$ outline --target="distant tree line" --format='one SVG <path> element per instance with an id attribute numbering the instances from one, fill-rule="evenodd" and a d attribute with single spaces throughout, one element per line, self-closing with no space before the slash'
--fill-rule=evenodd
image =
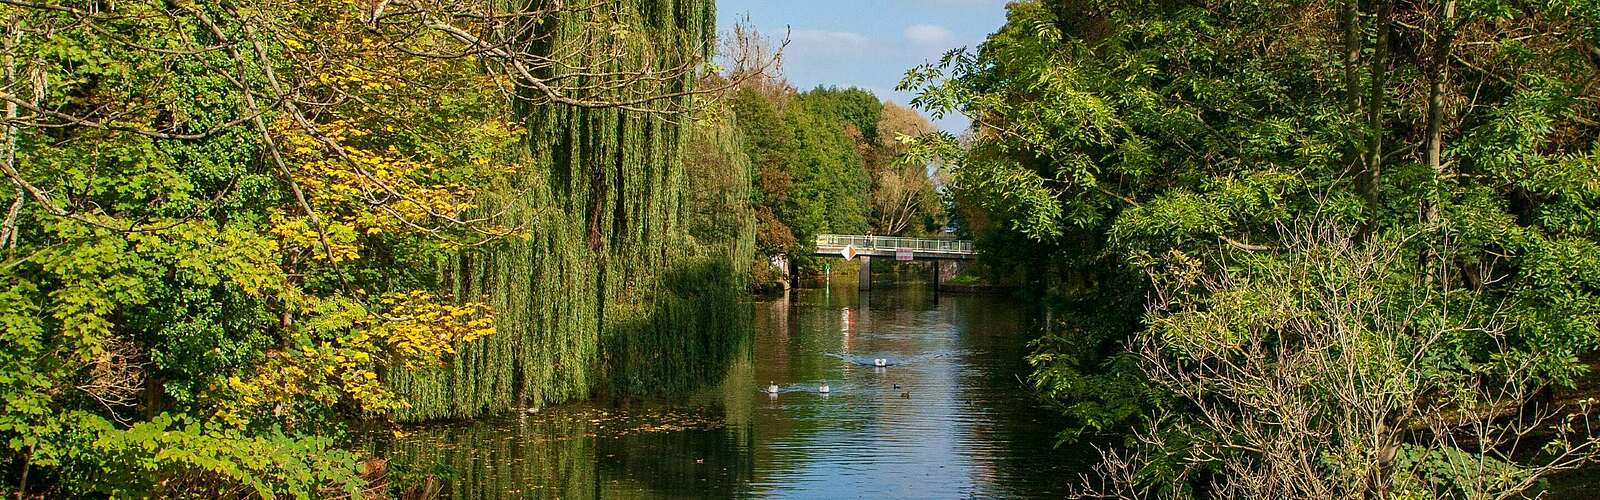
<path id="1" fill-rule="evenodd" d="M 791 255 L 809 268 L 813 260 L 808 255 L 816 235 L 825 233 L 924 236 L 936 233 L 947 223 L 936 171 L 926 159 L 906 157 L 908 141 L 937 130 L 925 117 L 911 108 L 891 102 L 860 88 L 819 88 L 799 92 L 784 79 L 781 70 L 769 70 L 756 77 L 746 78 L 732 92 L 728 100 L 754 170 L 754 204 L 757 220 L 757 250 L 761 256 Z M 763 54 L 779 53 L 773 42 L 742 24 L 723 37 L 724 57 L 755 61 Z M 744 76 L 746 71 L 732 64 L 725 77 Z M 757 274 L 766 266 L 756 266 Z"/>

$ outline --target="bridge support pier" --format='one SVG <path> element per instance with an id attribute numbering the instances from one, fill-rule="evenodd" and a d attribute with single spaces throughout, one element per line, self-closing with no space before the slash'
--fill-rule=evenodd
<path id="1" fill-rule="evenodd" d="M 865 255 L 860 255 L 856 257 L 859 259 L 858 276 L 858 289 L 862 291 L 867 291 L 871 290 L 871 256 Z"/>

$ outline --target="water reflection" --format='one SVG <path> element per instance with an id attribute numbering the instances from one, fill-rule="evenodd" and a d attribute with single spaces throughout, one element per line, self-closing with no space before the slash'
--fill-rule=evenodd
<path id="1" fill-rule="evenodd" d="M 1027 337 L 1020 307 L 998 297 L 946 296 L 937 302 L 922 289 L 882 290 L 860 294 L 848 287 L 800 291 L 793 300 L 755 303 L 754 341 L 748 351 L 733 357 L 722 380 L 708 381 L 705 390 L 670 401 L 571 405 L 513 417 L 422 428 L 379 447 L 398 465 L 415 471 L 442 470 L 454 498 L 838 497 L 945 498 L 978 497 L 1060 497 L 1076 473 L 1086 470 L 1088 454 L 1051 447 L 1061 423 L 1048 411 L 1034 408 L 1021 386 Z M 769 380 L 784 389 L 775 395 L 765 393 Z M 885 367 L 872 366 L 879 357 L 896 361 Z M 826 380 L 831 394 L 815 391 Z"/>

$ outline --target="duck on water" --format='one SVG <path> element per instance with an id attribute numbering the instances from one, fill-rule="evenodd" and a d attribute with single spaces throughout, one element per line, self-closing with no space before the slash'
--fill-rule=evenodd
<path id="1" fill-rule="evenodd" d="M 826 353 L 827 356 L 852 364 L 864 366 L 871 366 L 877 368 L 885 368 L 895 366 L 914 364 L 927 360 L 947 356 L 952 353 L 946 352 L 937 352 L 899 358 L 885 357 L 881 358 L 877 357 L 870 358 L 842 353 Z"/>
<path id="2" fill-rule="evenodd" d="M 774 382 L 769 381 L 769 385 L 765 389 L 764 393 L 775 395 L 781 392 L 780 387 Z M 821 385 L 817 389 L 817 393 L 827 394 L 831 392 L 831 388 L 827 381 L 823 381 Z"/>

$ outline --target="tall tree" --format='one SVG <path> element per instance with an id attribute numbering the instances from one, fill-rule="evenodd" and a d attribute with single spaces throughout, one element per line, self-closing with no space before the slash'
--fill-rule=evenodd
<path id="1" fill-rule="evenodd" d="M 936 128 L 928 119 L 914 110 L 887 101 L 883 106 L 877 127 L 877 137 L 868 154 L 868 165 L 873 177 L 872 207 L 874 232 L 885 235 L 898 235 L 914 232 L 938 230 L 941 224 L 942 208 L 932 175 L 932 165 L 906 157 L 907 145 L 921 136 L 935 132 Z"/>

